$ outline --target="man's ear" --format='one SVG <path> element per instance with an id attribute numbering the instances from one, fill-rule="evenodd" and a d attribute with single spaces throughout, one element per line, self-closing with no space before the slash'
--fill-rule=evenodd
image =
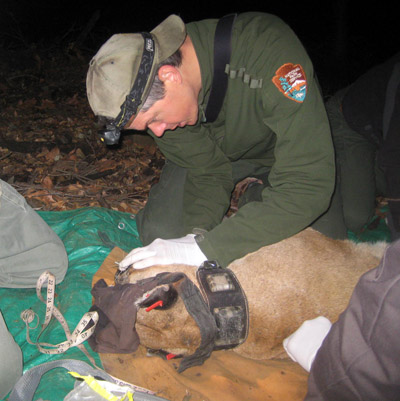
<path id="1" fill-rule="evenodd" d="M 171 82 L 177 83 L 181 83 L 182 79 L 182 77 L 180 71 L 175 67 L 171 65 L 164 65 L 159 68 L 158 75 L 159 79 L 164 83 L 168 82 L 173 83 Z"/>

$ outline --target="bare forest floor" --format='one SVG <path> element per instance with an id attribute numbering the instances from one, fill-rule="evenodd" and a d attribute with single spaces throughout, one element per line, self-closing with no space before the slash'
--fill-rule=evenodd
<path id="1" fill-rule="evenodd" d="M 2 52 L 0 59 L 0 178 L 15 187 L 36 210 L 59 211 L 87 207 L 104 207 L 135 214 L 145 204 L 151 185 L 157 182 L 164 160 L 148 135 L 138 133 L 125 135 L 121 145 L 116 148 L 106 147 L 99 139 L 97 132 L 99 127 L 86 99 L 85 80 L 89 57 L 72 48 L 61 51 L 41 53 L 34 47 L 28 50 Z"/>

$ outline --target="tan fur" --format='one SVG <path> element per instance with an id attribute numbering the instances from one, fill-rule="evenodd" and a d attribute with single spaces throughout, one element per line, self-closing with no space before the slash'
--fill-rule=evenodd
<path id="1" fill-rule="evenodd" d="M 229 268 L 233 270 L 240 282 L 248 298 L 250 321 L 249 335 L 245 343 L 234 349 L 241 355 L 255 359 L 267 359 L 279 356 L 283 352 L 282 340 L 297 329 L 303 321 L 321 315 L 325 316 L 334 322 L 345 308 L 355 285 L 362 274 L 378 265 L 386 245 L 382 243 L 378 244 L 356 244 L 348 240 L 342 241 L 330 239 L 312 229 L 306 229 L 298 234 L 273 245 L 266 246 L 230 264 Z M 199 344 L 200 338 L 199 329 L 184 307 L 183 303 L 180 299 L 170 310 L 139 311 L 136 326 L 142 345 L 150 348 L 161 349 L 177 354 L 192 354 Z M 167 271 L 182 271 L 196 284 L 195 267 L 183 265 L 168 265 L 133 271 L 124 281 L 132 282 Z"/>

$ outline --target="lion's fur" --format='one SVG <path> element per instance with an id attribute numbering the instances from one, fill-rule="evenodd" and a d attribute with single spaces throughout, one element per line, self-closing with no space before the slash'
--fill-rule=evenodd
<path id="1" fill-rule="evenodd" d="M 287 239 L 261 249 L 231 263 L 229 268 L 233 270 L 240 282 L 248 298 L 250 321 L 248 340 L 234 350 L 242 355 L 255 359 L 267 359 L 278 356 L 283 352 L 282 343 L 283 339 L 297 329 L 303 321 L 321 315 L 325 316 L 332 321 L 336 321 L 340 313 L 345 309 L 355 285 L 362 274 L 378 265 L 386 246 L 386 243 L 368 244 L 357 244 L 349 240 L 333 240 L 309 228 Z M 196 324 L 184 307 L 181 299 L 169 310 L 139 311 L 136 326 L 142 345 L 151 348 L 162 349 L 175 354 L 192 354 L 200 343 L 200 333 Z M 183 272 L 196 284 L 195 267 L 183 265 L 168 265 L 166 266 L 153 266 L 146 269 L 133 271 L 126 279 L 132 282 L 164 272 Z"/>

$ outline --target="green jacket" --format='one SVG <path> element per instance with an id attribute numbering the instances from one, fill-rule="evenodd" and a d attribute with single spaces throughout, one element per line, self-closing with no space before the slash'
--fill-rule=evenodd
<path id="1" fill-rule="evenodd" d="M 237 16 L 232 35 L 232 53 L 229 68 L 229 84 L 222 109 L 215 123 L 199 122 L 196 126 L 186 127 L 166 132 L 163 137 L 155 139 L 165 157 L 188 171 L 184 199 L 184 216 L 185 228 L 188 233 L 194 228 L 207 229 L 207 233 L 197 238 L 198 245 L 209 259 L 216 260 L 223 266 L 265 245 L 271 244 L 293 235 L 308 226 L 327 209 L 334 186 L 334 154 L 328 121 L 312 64 L 302 45 L 291 29 L 275 16 L 261 13 L 244 13 Z M 271 167 L 269 178 L 270 187 L 265 188 L 262 194 L 262 202 L 251 202 L 239 209 L 235 216 L 222 220 L 229 206 L 233 187 L 231 162 L 246 158 L 258 166 Z M 187 31 L 194 45 L 201 66 L 202 88 L 199 98 L 200 115 L 206 106 L 211 86 L 213 65 L 213 42 L 217 20 L 206 20 L 187 24 Z M 296 77 L 291 86 L 299 91 L 289 90 L 285 78 Z M 304 98 L 304 79 L 306 79 L 306 93 Z M 283 65 L 287 65 L 286 71 L 281 71 Z"/>

